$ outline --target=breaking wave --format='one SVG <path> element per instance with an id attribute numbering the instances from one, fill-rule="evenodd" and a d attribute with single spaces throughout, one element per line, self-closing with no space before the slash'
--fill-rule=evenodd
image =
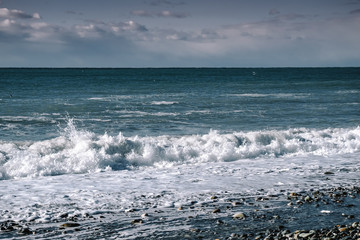
<path id="1" fill-rule="evenodd" d="M 305 128 L 282 130 L 271 130 L 244 132 L 235 132 L 231 134 L 224 134 L 211 130 L 208 134 L 200 135 L 143 137 L 136 136 L 126 137 L 120 133 L 114 137 L 107 134 L 97 135 L 95 133 L 79 129 L 75 126 L 73 120 L 69 120 L 67 126 L 58 137 L 48 140 L 32 142 L 10 142 L 0 141 L 0 180 L 5 179 L 94 172 L 98 171 L 130 169 L 143 166 L 166 167 L 181 164 L 189 164 L 209 162 L 225 162 L 246 159 L 266 158 L 270 159 L 309 155 L 319 155 L 323 156 L 339 154 L 344 154 L 360 152 L 360 127 L 350 129 L 342 128 L 333 128 L 318 130 Z"/>

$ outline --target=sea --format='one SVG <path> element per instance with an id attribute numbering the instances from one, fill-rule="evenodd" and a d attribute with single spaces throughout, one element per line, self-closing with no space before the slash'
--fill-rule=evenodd
<path id="1" fill-rule="evenodd" d="M 211 195 L 223 193 L 235 193 L 244 196 L 274 194 L 344 186 L 360 186 L 360 68 L 349 68 L 0 68 L 0 221 L 13 221 L 26 223 L 33 229 L 53 229 L 66 220 L 111 213 L 132 212 L 136 209 L 159 209 L 178 208 L 189 203 L 208 201 Z M 160 229 L 153 227 L 148 227 L 139 232 L 130 227 L 118 231 L 116 236 L 128 239 L 149 236 Z M 58 238 L 62 236 L 44 231 L 42 236 L 32 234 L 32 238 Z M 184 225 L 172 225 L 168 221 L 167 230 L 184 228 Z M 88 232 L 101 227 L 91 221 Z M 0 237 L 15 237 L 9 233 L 3 236 L 0 231 Z"/>

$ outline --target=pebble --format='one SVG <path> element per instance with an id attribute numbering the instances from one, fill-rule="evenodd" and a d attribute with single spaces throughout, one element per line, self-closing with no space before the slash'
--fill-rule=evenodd
<path id="1" fill-rule="evenodd" d="M 219 225 L 224 224 L 224 221 L 223 221 L 219 219 L 219 221 L 218 219 L 216 223 Z"/>
<path id="2" fill-rule="evenodd" d="M 246 217 L 246 215 L 242 212 L 237 212 L 239 213 L 235 213 L 233 216 L 233 218 L 238 219 L 245 219 Z"/>
<path id="3" fill-rule="evenodd" d="M 271 231 L 266 231 L 266 236 L 262 236 L 258 239 L 300 239 L 321 239 L 325 240 L 342 239 L 359 239 L 360 235 L 360 227 L 359 222 L 355 222 L 350 225 L 346 226 L 342 226 L 338 225 L 332 228 L 326 229 L 311 230 L 307 231 L 301 230 L 297 230 L 293 232 L 277 230 Z"/>
<path id="4" fill-rule="evenodd" d="M 313 235 L 314 235 L 315 232 L 313 231 L 306 233 L 301 233 L 297 236 L 303 238 L 307 238 Z"/>
<path id="5" fill-rule="evenodd" d="M 236 201 L 231 203 L 233 207 L 234 206 L 238 206 L 241 205 L 241 202 Z"/>
<path id="6" fill-rule="evenodd" d="M 214 208 L 213 213 L 220 213 L 222 211 L 218 208 L 216 209 L 215 210 Z"/>
<path id="7" fill-rule="evenodd" d="M 298 195 L 300 194 L 296 193 L 292 192 L 294 193 L 290 193 L 290 197 L 295 197 L 300 196 Z"/>
<path id="8" fill-rule="evenodd" d="M 309 196 L 307 196 L 303 199 L 307 202 L 311 202 L 312 200 L 313 199 Z"/>
<path id="9" fill-rule="evenodd" d="M 80 224 L 78 223 L 69 222 L 67 223 L 62 224 L 61 223 L 60 228 L 71 228 L 80 226 Z"/>
<path id="10" fill-rule="evenodd" d="M 132 208 L 128 209 L 126 209 L 125 212 L 126 213 L 138 211 L 136 209 Z"/>
<path id="11" fill-rule="evenodd" d="M 140 216 L 143 218 L 145 218 L 149 216 L 149 214 L 147 213 L 145 213 Z"/>
<path id="12" fill-rule="evenodd" d="M 131 224 L 135 225 L 136 224 L 142 224 L 143 222 L 143 220 L 141 219 L 135 219 L 131 221 Z"/>

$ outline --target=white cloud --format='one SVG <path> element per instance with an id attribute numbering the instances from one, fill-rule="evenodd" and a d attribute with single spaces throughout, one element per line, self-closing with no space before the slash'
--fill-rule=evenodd
<path id="1" fill-rule="evenodd" d="M 123 30 L 128 30 L 135 31 L 144 32 L 148 31 L 146 27 L 143 25 L 137 23 L 133 21 L 128 21 L 126 22 L 118 24 L 121 25 Z"/>
<path id="2" fill-rule="evenodd" d="M 157 16 L 162 17 L 166 17 L 181 18 L 185 18 L 189 16 L 189 15 L 185 13 L 181 13 L 173 12 L 166 10 L 162 11 L 157 14 Z"/>
<path id="3" fill-rule="evenodd" d="M 15 23 L 15 21 L 14 20 L 6 19 L 2 21 L 0 21 L 0 27 L 6 28 L 11 26 L 10 25 Z"/>
<path id="4" fill-rule="evenodd" d="M 1 8 L 0 9 L 0 18 L 6 18 L 23 19 L 39 19 L 41 18 L 39 14 L 39 13 L 30 14 L 26 13 L 23 11 L 15 9 Z"/>

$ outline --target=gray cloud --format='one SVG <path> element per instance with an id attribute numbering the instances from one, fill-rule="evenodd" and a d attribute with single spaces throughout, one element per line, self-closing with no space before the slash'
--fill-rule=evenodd
<path id="1" fill-rule="evenodd" d="M 19 19 L 39 19 L 41 18 L 39 14 L 38 13 L 30 14 L 26 13 L 23 11 L 15 9 L 1 8 L 0 9 L 0 18 L 4 18 Z"/>
<path id="2" fill-rule="evenodd" d="M 269 12 L 269 15 L 275 15 L 280 14 L 279 10 L 275 9 L 271 9 Z"/>
<path id="3" fill-rule="evenodd" d="M 70 10 L 66 11 L 67 14 L 74 15 L 83 15 L 83 13 L 82 12 L 78 12 Z"/>
<path id="4" fill-rule="evenodd" d="M 189 14 L 184 13 L 174 12 L 166 10 L 159 12 L 153 12 L 145 10 L 133 10 L 135 11 L 131 11 L 131 14 L 135 16 L 148 17 L 161 17 L 178 18 L 185 18 L 189 16 Z"/>
<path id="5" fill-rule="evenodd" d="M 150 5 L 156 6 L 163 5 L 167 5 L 174 6 L 183 5 L 186 3 L 182 1 L 178 1 L 164 0 L 154 0 L 150 2 Z"/>
<path id="6" fill-rule="evenodd" d="M 149 11 L 145 10 L 134 10 L 130 12 L 132 13 L 131 14 L 135 16 L 148 17 L 152 17 L 155 15 Z"/>
<path id="7" fill-rule="evenodd" d="M 154 27 L 153 23 L 159 23 L 161 19 L 145 19 L 146 26 L 135 17 L 136 21 L 106 21 L 88 20 L 67 25 L 53 24 L 35 18 L 31 15 L 19 10 L 11 12 L 11 10 L 5 11 L 0 16 L 0 49 L 2 53 L 0 63 L 10 63 L 17 66 L 36 63 L 31 57 L 38 56 L 39 63 L 44 63 L 56 66 L 63 64 L 71 66 L 121 66 L 179 66 L 186 64 L 194 66 L 205 65 L 228 66 L 241 64 L 245 66 L 304 65 L 310 65 L 320 63 L 331 65 L 338 65 L 345 61 L 359 61 L 359 51 L 360 33 L 353 30 L 358 28 L 359 19 L 358 10 L 353 5 L 353 11 L 325 18 L 302 14 L 287 14 L 274 9 L 267 12 L 267 7 L 265 11 L 265 20 L 248 22 L 243 20 L 232 25 L 218 26 L 215 22 L 209 23 L 205 29 L 199 24 L 195 23 L 199 18 L 194 15 L 194 24 L 190 27 L 183 25 L 159 24 Z M 159 18 L 172 17 L 180 18 L 185 16 L 171 11 L 161 13 L 160 8 L 148 6 L 150 10 L 139 10 L 130 12 L 135 16 Z M 170 4 L 165 1 L 156 1 L 160 4 Z M 26 59 L 22 62 L 15 62 L 19 59 Z M 79 14 L 75 12 L 66 12 L 70 14 Z M 56 54 L 56 60 L 52 60 Z"/>
<path id="8" fill-rule="evenodd" d="M 360 9 L 356 9 L 349 12 L 351 14 L 360 14 Z"/>
<path id="9" fill-rule="evenodd" d="M 347 0 L 349 1 L 345 4 L 354 5 L 360 4 L 360 0 Z"/>
<path id="10" fill-rule="evenodd" d="M 131 21 L 112 23 L 88 20 L 83 24 L 77 24 L 70 27 L 63 27 L 59 25 L 49 24 L 45 22 L 35 21 L 17 21 L 13 19 L 0 19 L 0 41 L 3 42 L 7 41 L 26 42 L 51 43 L 56 44 L 72 44 L 69 41 L 76 39 L 81 39 L 81 41 L 92 40 L 125 38 L 131 40 L 131 41 L 146 40 L 148 29 L 144 25 Z"/>

